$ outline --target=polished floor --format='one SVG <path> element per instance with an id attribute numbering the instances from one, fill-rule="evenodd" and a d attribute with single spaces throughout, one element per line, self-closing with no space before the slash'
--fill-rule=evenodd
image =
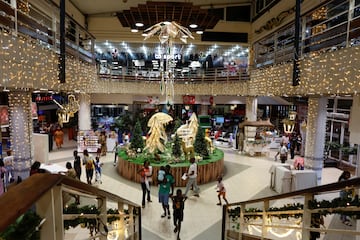
<path id="1" fill-rule="evenodd" d="M 225 153 L 224 183 L 227 190 L 227 197 L 230 203 L 277 194 L 270 187 L 270 174 L 269 170 L 274 162 L 274 157 L 275 152 L 270 152 L 270 156 L 252 157 L 238 153 L 230 148 L 223 149 Z M 221 235 L 221 226 L 222 208 L 216 205 L 218 201 L 215 187 L 217 182 L 213 182 L 200 186 L 200 198 L 190 195 L 185 204 L 184 219 L 180 236 L 182 240 L 192 240 L 220 239 Z M 162 209 L 157 197 L 157 186 L 152 186 L 151 192 L 152 202 L 147 204 L 142 211 L 142 232 L 143 239 L 147 240 L 176 239 L 172 219 L 161 218 Z M 95 184 L 93 185 L 123 197 L 140 205 L 141 203 L 141 189 L 139 184 L 127 181 L 118 175 L 115 168 L 112 163 L 114 157 L 114 153 L 109 153 L 100 159 L 104 164 L 103 169 L 102 184 Z M 66 161 L 72 161 L 72 152 L 75 148 L 75 142 L 69 144 L 62 149 L 50 152 L 49 161 L 51 163 L 65 166 Z M 335 168 L 324 168 L 322 178 L 322 184 L 335 182 L 342 171 Z M 65 239 L 71 240 L 78 239 L 87 239 L 90 232 L 77 229 L 71 229 L 66 232 Z M 82 179 L 85 183 L 85 174 L 83 174 Z M 107 206 L 116 208 L 116 205 L 112 206 Z"/>

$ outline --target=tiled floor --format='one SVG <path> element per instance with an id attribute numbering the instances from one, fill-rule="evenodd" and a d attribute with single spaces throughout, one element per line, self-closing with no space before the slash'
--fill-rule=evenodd
<path id="1" fill-rule="evenodd" d="M 239 153 L 231 149 L 224 149 L 225 155 L 225 170 L 224 183 L 227 189 L 227 197 L 230 202 L 244 201 L 254 198 L 277 194 L 269 188 L 270 180 L 270 176 L 269 169 L 274 162 L 273 153 L 272 151 L 268 157 L 250 157 Z M 201 185 L 200 199 L 190 195 L 185 204 L 184 219 L 180 236 L 184 240 L 220 239 L 221 233 L 221 226 L 222 208 L 216 205 L 217 201 L 217 194 L 215 190 L 216 182 Z M 172 220 L 161 218 L 162 210 L 161 206 L 158 202 L 157 193 L 157 187 L 153 186 L 151 191 L 152 197 L 152 203 L 148 203 L 142 212 L 143 239 L 147 240 L 164 239 L 176 239 Z M 140 205 L 141 203 L 141 189 L 139 184 L 130 182 L 118 176 L 116 171 L 112 164 L 114 153 L 109 153 L 100 159 L 104 164 L 104 174 L 102 177 L 102 184 L 97 186 L 108 191 L 121 196 Z M 64 165 L 66 161 L 72 161 L 72 152 L 75 148 L 68 147 L 61 150 L 56 150 L 50 153 L 50 163 L 54 163 Z M 325 168 L 323 171 L 323 184 L 335 182 L 342 171 L 334 168 Z M 66 239 L 84 239 L 88 236 L 88 232 L 73 230 L 67 230 Z M 81 180 L 85 181 L 84 173 Z"/>

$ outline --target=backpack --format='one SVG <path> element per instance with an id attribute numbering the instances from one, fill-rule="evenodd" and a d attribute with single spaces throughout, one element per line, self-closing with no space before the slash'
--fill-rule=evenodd
<path id="1" fill-rule="evenodd" d="M 94 165 L 94 161 L 92 159 L 88 159 L 90 160 L 87 160 L 85 168 L 88 169 L 92 169 Z"/>

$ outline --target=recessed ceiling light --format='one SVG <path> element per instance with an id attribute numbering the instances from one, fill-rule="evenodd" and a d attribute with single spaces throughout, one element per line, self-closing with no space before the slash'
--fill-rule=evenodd
<path id="1" fill-rule="evenodd" d="M 144 37 L 145 37 L 149 34 L 144 33 L 140 34 Z"/>
<path id="2" fill-rule="evenodd" d="M 131 29 L 131 32 L 135 33 L 138 32 L 138 29 Z"/>
<path id="3" fill-rule="evenodd" d="M 138 22 L 134 25 L 138 27 L 143 27 L 145 25 L 143 23 L 139 22 Z"/>
<path id="4" fill-rule="evenodd" d="M 196 34 L 200 34 L 199 35 L 203 34 L 203 31 L 196 31 Z"/>
<path id="5" fill-rule="evenodd" d="M 190 24 L 189 27 L 194 29 L 195 28 L 199 27 L 198 26 L 197 24 Z"/>

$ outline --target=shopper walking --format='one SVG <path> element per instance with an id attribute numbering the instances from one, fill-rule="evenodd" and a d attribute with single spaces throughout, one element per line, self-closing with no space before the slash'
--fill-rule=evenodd
<path id="1" fill-rule="evenodd" d="M 170 171 L 170 165 L 166 165 L 165 168 L 165 176 L 163 180 L 159 185 L 159 190 L 158 194 L 159 204 L 160 202 L 162 204 L 162 208 L 164 212 L 161 216 L 161 218 L 163 218 L 167 216 L 169 220 L 171 218 L 170 214 L 169 205 L 169 197 L 173 195 L 174 190 L 174 186 L 175 180 Z"/>
<path id="2" fill-rule="evenodd" d="M 67 162 L 66 165 L 67 172 L 64 174 L 69 177 L 78 180 L 77 174 L 75 169 L 73 168 L 71 163 L 69 162 Z M 69 196 L 70 196 L 74 197 L 75 201 L 75 202 L 78 206 L 80 203 L 79 198 L 80 200 L 80 196 L 78 195 L 73 194 L 69 194 L 65 192 L 63 192 L 63 198 L 65 201 L 63 202 L 67 202 L 69 200 L 68 197 Z"/>
<path id="3" fill-rule="evenodd" d="M 217 180 L 218 180 L 217 186 L 218 198 L 219 202 L 216 204 L 221 206 L 222 205 L 221 200 L 221 196 L 225 202 L 228 204 L 228 200 L 226 198 L 226 189 L 222 180 L 223 179 L 220 175 Z"/>
<path id="4" fill-rule="evenodd" d="M 54 133 L 54 139 L 58 150 L 59 149 L 62 147 L 64 140 L 64 133 L 60 127 L 61 126 L 58 126 Z"/>
<path id="5" fill-rule="evenodd" d="M 116 166 L 117 161 L 119 152 L 120 152 L 121 148 L 121 146 L 117 140 L 113 149 L 114 155 L 114 161 L 113 165 Z"/>
<path id="6" fill-rule="evenodd" d="M 101 133 L 99 138 L 101 151 L 101 156 L 106 156 L 107 150 L 107 139 L 106 132 L 104 131 L 102 132 Z"/>
<path id="7" fill-rule="evenodd" d="M 277 156 L 280 155 L 280 157 L 281 163 L 285 163 L 286 159 L 287 161 L 288 150 L 287 146 L 283 143 L 282 142 L 278 152 L 275 156 L 275 161 L 277 160 Z"/>
<path id="8" fill-rule="evenodd" d="M 100 158 L 98 157 L 96 157 L 95 166 L 95 181 L 100 183 L 101 185 L 102 183 L 101 177 L 102 173 L 102 167 L 103 163 L 100 162 Z"/>
<path id="9" fill-rule="evenodd" d="M 78 151 L 76 150 L 73 151 L 74 161 L 74 168 L 76 172 L 76 175 L 79 180 L 81 179 L 81 175 L 82 171 L 81 164 L 80 156 L 78 156 Z"/>
<path id="10" fill-rule="evenodd" d="M 189 159 L 191 164 L 186 175 L 188 177 L 188 181 L 186 185 L 186 189 L 184 195 L 187 196 L 187 194 L 191 186 L 193 186 L 194 196 L 199 197 L 199 190 L 200 190 L 197 184 L 197 165 L 195 162 L 195 158 L 193 157 Z"/>
<path id="11" fill-rule="evenodd" d="M 13 165 L 14 160 L 14 156 L 12 156 L 12 152 L 11 150 L 7 150 L 7 155 L 3 160 L 5 166 L 6 172 L 4 176 L 4 180 L 5 186 L 6 189 L 9 183 L 10 178 L 11 178 L 15 179 L 14 172 L 14 163 Z"/>
<path id="12" fill-rule="evenodd" d="M 92 156 L 87 152 L 89 151 L 85 149 L 83 152 L 83 165 L 85 165 L 86 175 L 88 185 L 89 184 L 91 184 L 94 172 L 95 165 L 94 164 L 94 160 Z"/>
<path id="13" fill-rule="evenodd" d="M 142 206 L 144 209 L 145 205 L 145 200 L 147 194 L 147 201 L 149 202 L 153 202 L 151 201 L 150 192 L 150 188 L 149 177 L 151 177 L 152 173 L 150 166 L 150 164 L 148 160 L 145 160 L 144 164 L 143 162 L 143 167 L 138 170 L 138 175 L 139 173 L 141 177 L 140 181 L 142 190 Z"/>
<path id="14" fill-rule="evenodd" d="M 182 194 L 182 190 L 181 189 L 177 189 L 176 194 L 175 196 L 171 196 L 171 197 L 173 204 L 173 222 L 175 227 L 174 229 L 174 233 L 177 233 L 177 240 L 180 240 L 180 238 L 181 222 L 183 221 L 184 213 L 184 202 L 185 202 L 187 198 L 186 196 Z"/>

